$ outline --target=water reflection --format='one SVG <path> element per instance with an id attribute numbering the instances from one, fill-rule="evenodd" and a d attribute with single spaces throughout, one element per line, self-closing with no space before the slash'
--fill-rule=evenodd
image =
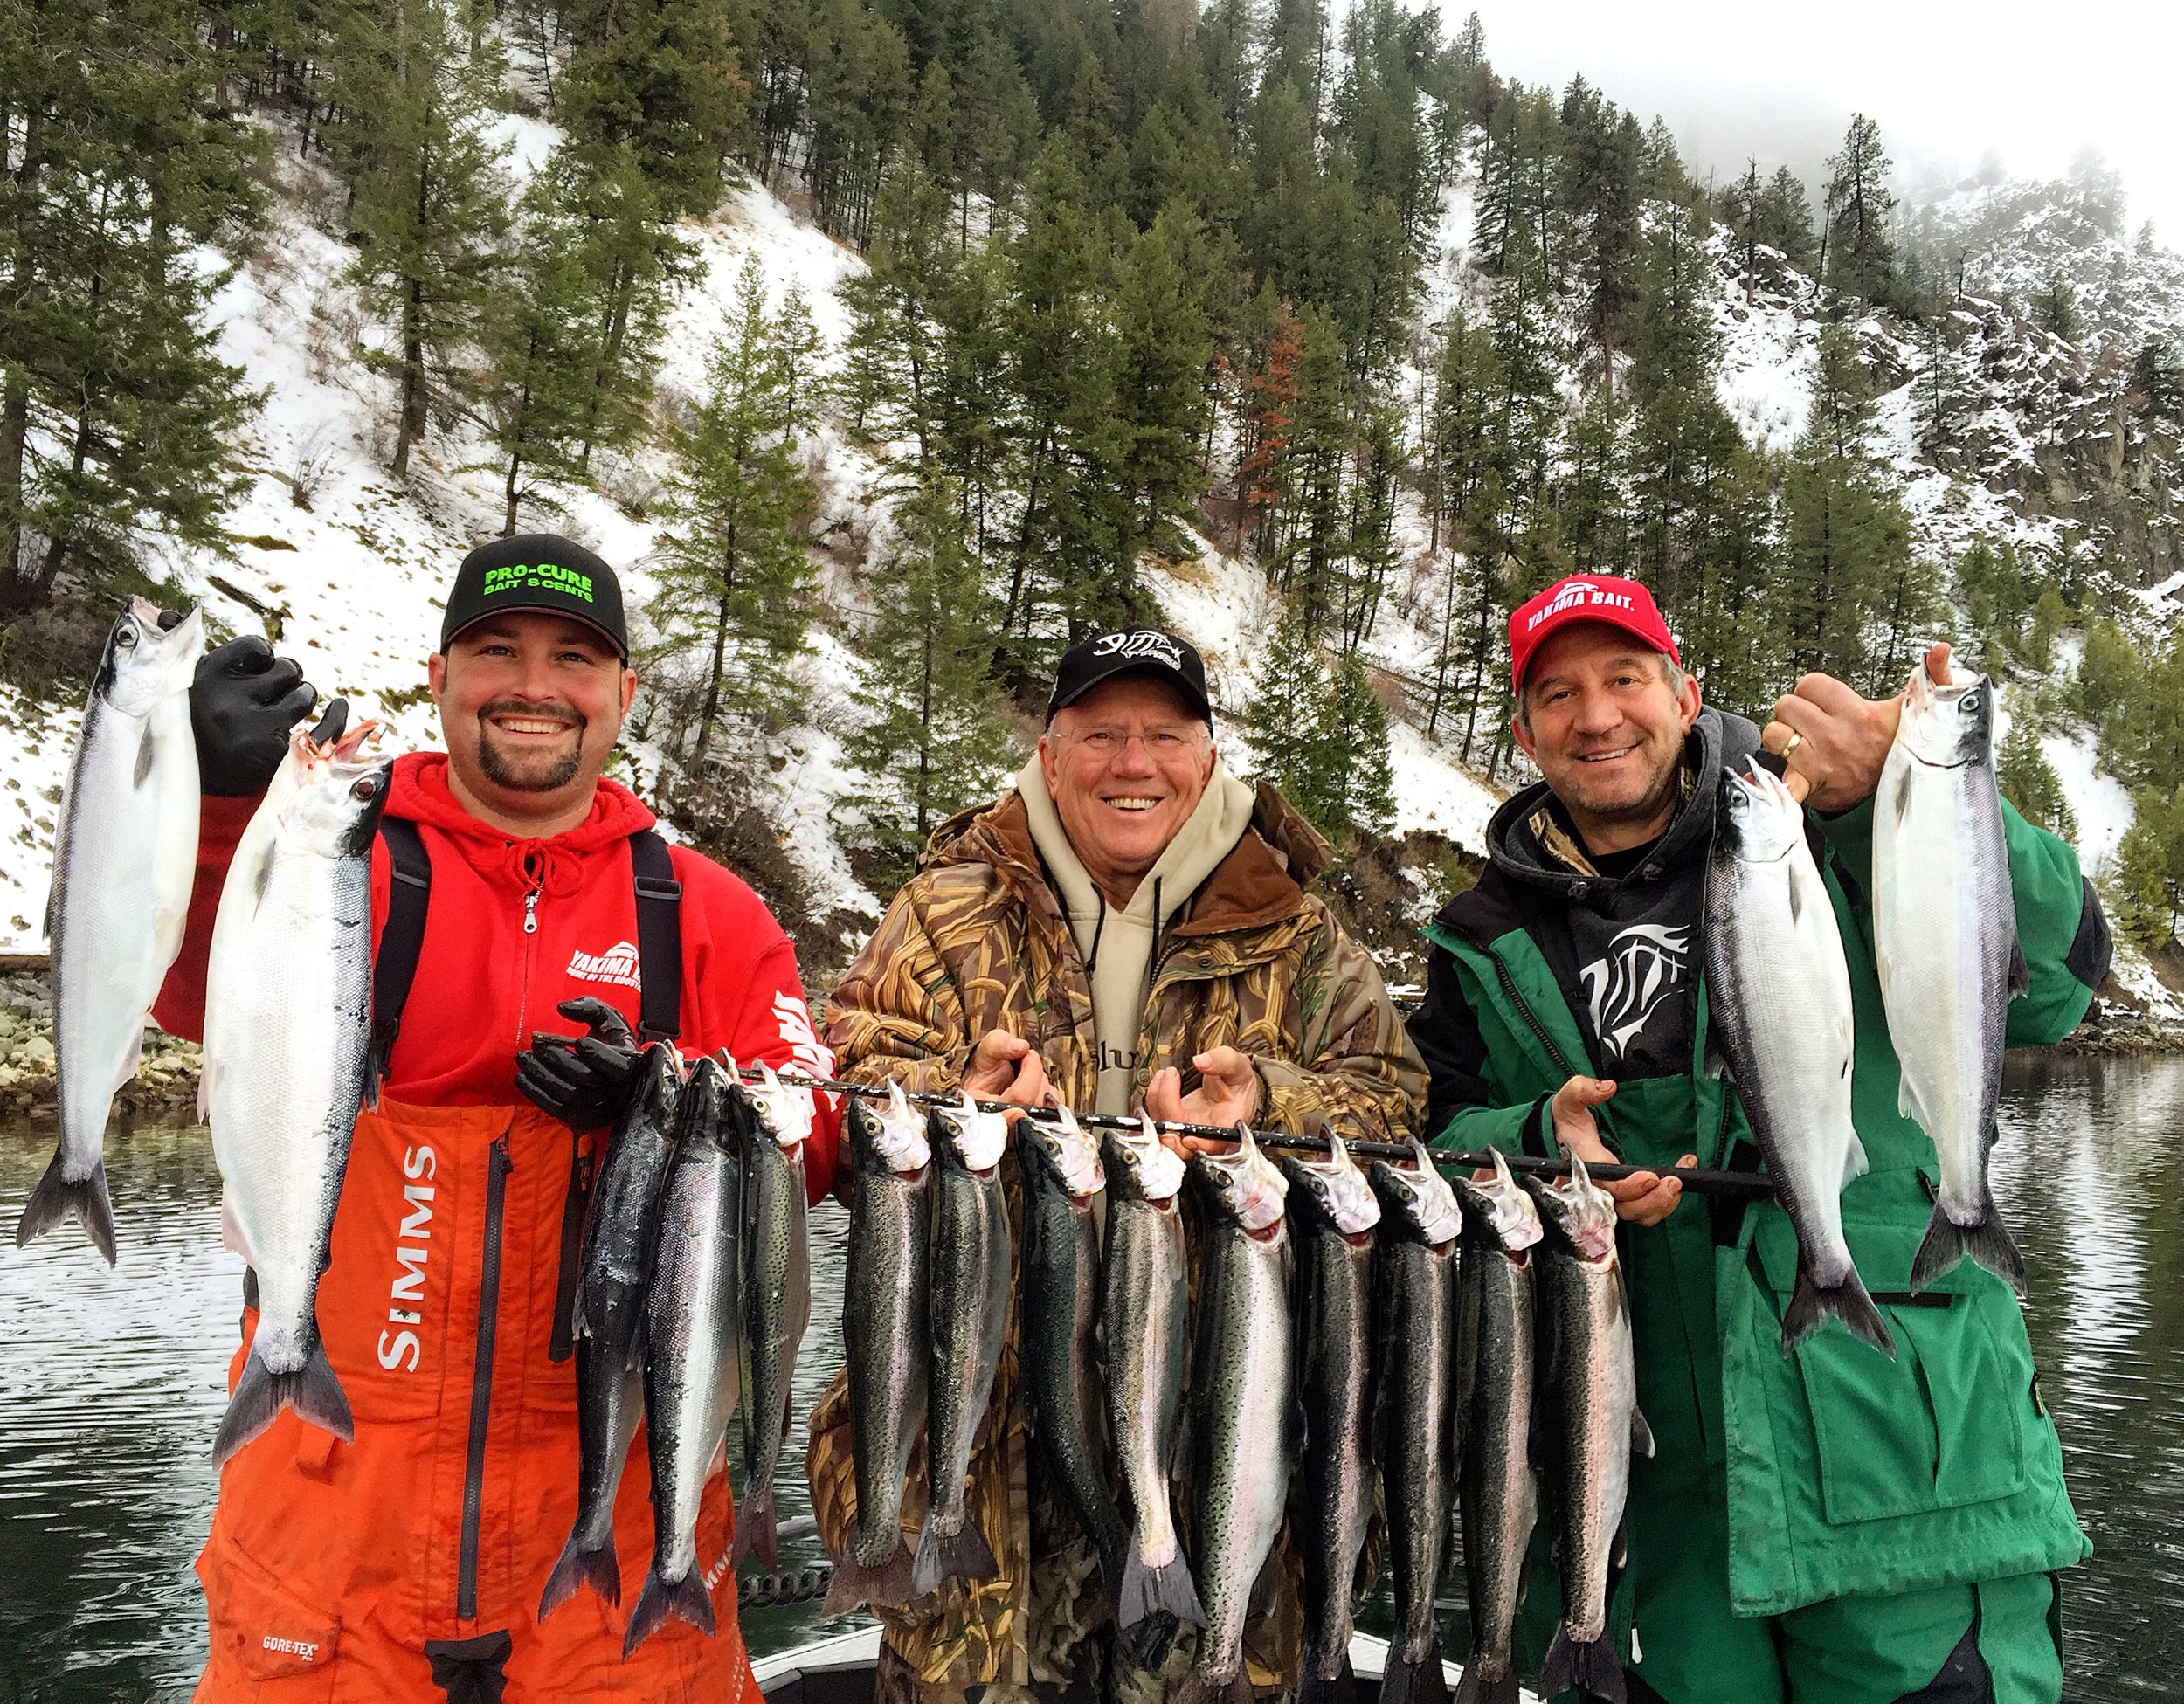
<path id="1" fill-rule="evenodd" d="M 204 1610 L 191 1569 L 216 1487 L 209 1454 L 237 1327 L 241 1262 L 219 1249 L 216 1175 L 203 1131 L 147 1129 L 115 1136 L 108 1149 L 121 1265 L 110 1273 L 72 1226 L 24 1251 L 0 1247 L 0 1697 L 73 1704 L 183 1698 L 203 1660 Z M 2167 1699 L 2184 1652 L 2184 1158 L 2174 1135 L 2184 1116 L 2184 1060 L 2114 1061 L 2040 1059 L 2011 1061 L 1994 1188 L 2032 1274 L 2028 1314 L 2044 1394 L 2057 1413 L 2075 1500 L 2098 1550 L 2067 1582 L 2071 1700 Z M 817 1309 L 798 1381 L 800 1416 L 840 1363 L 839 1283 L 847 1218 L 831 1205 L 814 1215 Z M 50 1155 L 51 1128 L 0 1135 L 0 1223 L 10 1224 Z M 786 1647 L 821 1627 L 812 1604 L 747 1612 L 744 1628 L 757 1652 Z M 798 1475 L 781 1493 L 784 1521 L 809 1512 Z M 814 1538 L 784 1545 L 784 1568 L 819 1559 Z M 805 1440 L 799 1422 L 788 1456 L 800 1461 Z M 1363 1618 L 1385 1623 L 1385 1602 Z"/>

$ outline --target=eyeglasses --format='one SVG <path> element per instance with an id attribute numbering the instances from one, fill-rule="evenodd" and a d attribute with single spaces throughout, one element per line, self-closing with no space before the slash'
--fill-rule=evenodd
<path id="1" fill-rule="evenodd" d="M 1142 733 L 1128 733 L 1114 728 L 1095 728 L 1062 735 L 1099 759 L 1110 760 L 1124 755 L 1132 741 L 1137 743 L 1149 759 L 1156 762 L 1179 756 L 1201 747 L 1206 738 L 1205 730 L 1153 729 Z"/>

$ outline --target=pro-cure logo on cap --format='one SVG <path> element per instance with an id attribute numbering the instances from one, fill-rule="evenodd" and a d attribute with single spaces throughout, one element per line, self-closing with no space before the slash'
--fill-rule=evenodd
<path id="1" fill-rule="evenodd" d="M 484 598 L 519 590 L 550 590 L 577 597 L 588 603 L 595 601 L 592 577 L 583 571 L 544 562 L 537 564 L 508 564 L 487 569 L 480 594 Z"/>
<path id="2" fill-rule="evenodd" d="M 1146 629 L 1103 636 L 1094 644 L 1093 653 L 1095 657 L 1122 656 L 1158 660 L 1179 672 L 1185 666 L 1181 645 L 1168 635 Z"/>
<path id="3" fill-rule="evenodd" d="M 1634 608 L 1634 599 L 1626 593 L 1609 590 L 1582 580 L 1572 580 L 1566 584 L 1550 603 L 1531 613 L 1526 621 L 1526 631 L 1538 628 L 1543 622 L 1575 606 L 1602 606 L 1628 610 Z"/>

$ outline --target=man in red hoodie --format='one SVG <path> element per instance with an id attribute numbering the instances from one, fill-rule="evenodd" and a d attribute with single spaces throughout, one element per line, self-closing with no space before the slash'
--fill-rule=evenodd
<path id="1" fill-rule="evenodd" d="M 200 1572 L 212 1648 L 196 1699 L 529 1704 L 531 1700 L 731 1703 L 756 1694 L 724 1556 L 731 1517 L 724 1473 L 708 1485 L 698 1530 L 719 1636 L 674 1621 L 623 1660 L 625 1612 L 585 1592 L 540 1621 L 540 1591 L 575 1520 L 578 1438 L 569 1304 L 587 1188 L 605 1136 L 634 1078 L 640 1038 L 826 1075 L 832 1060 L 812 1032 L 790 942 L 756 894 L 729 872 L 657 836 L 653 814 L 603 772 L 635 690 L 616 576 L 595 555 L 563 538 L 529 535 L 482 546 L 461 563 L 428 674 L 448 749 L 397 758 L 373 865 L 377 1022 L 389 1067 L 378 1106 L 359 1114 L 318 1302 L 320 1330 L 355 1414 L 353 1445 L 285 1414 L 227 1463 Z M 211 919 L 233 848 L 309 695 L 295 670 L 255 640 L 216 652 L 192 697 L 207 783 L 190 931 L 155 1014 L 170 1032 L 199 1034 Z M 623 1576 L 640 1580 L 651 1551 L 652 1517 L 641 1443 L 632 1453 L 615 1507 Z M 806 1148 L 813 1199 L 832 1186 L 836 1125 L 823 1103 Z M 558 1013 L 590 1033 L 555 1038 Z"/>

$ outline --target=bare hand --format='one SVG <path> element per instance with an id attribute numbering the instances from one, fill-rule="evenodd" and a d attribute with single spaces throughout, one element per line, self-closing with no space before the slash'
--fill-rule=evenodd
<path id="1" fill-rule="evenodd" d="M 1051 1087 L 1041 1058 L 1028 1042 L 1006 1031 L 991 1031 L 978 1041 L 961 1078 L 964 1089 L 977 1100 L 1004 1101 L 1019 1108 L 1044 1106 Z M 1010 1114 L 1012 1124 L 1018 1114 Z"/>
<path id="2" fill-rule="evenodd" d="M 1620 1163 L 1600 1139 L 1593 1109 L 1613 1097 L 1617 1087 L 1614 1081 L 1579 1076 L 1571 1078 L 1551 1100 L 1550 1109 L 1555 1139 L 1564 1152 L 1584 1160 L 1588 1165 Z M 1677 1177 L 1648 1171 L 1614 1180 L 1594 1179 L 1595 1184 L 1614 1199 L 1619 1220 L 1652 1226 L 1663 1221 L 1679 1203 L 1683 1183 Z M 1676 1163 L 1681 1168 L 1696 1166 L 1696 1155 L 1687 1153 Z"/>
<path id="3" fill-rule="evenodd" d="M 1181 1092 L 1179 1070 L 1169 1066 L 1151 1074 L 1144 1096 L 1144 1108 L 1156 1121 L 1227 1126 L 1249 1122 L 1259 1115 L 1261 1100 L 1261 1082 L 1249 1057 L 1226 1045 L 1194 1056 L 1191 1063 L 1201 1077 L 1200 1086 L 1186 1095 Z M 1238 1144 L 1229 1141 L 1163 1133 L 1163 1140 L 1178 1153 L 1232 1151 Z"/>
<path id="4" fill-rule="evenodd" d="M 1764 749 L 1786 759 L 1786 783 L 1794 796 L 1821 811 L 1845 811 L 1872 797 L 1901 719 L 1902 693 L 1882 700 L 1867 700 L 1833 677 L 1814 673 L 1801 677 L 1792 693 L 1779 700 L 1761 737 Z M 1930 679 L 1938 686 L 1949 683 L 1951 647 L 1946 641 L 1932 646 L 1923 660 Z"/>

